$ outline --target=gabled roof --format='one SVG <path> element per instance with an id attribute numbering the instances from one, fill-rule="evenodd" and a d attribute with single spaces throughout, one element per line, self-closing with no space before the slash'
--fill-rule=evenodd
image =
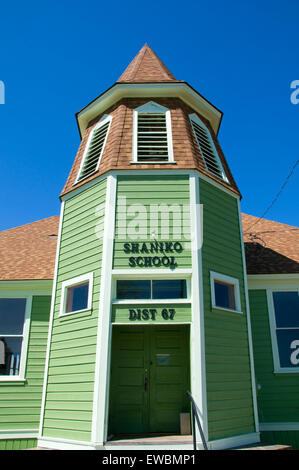
<path id="1" fill-rule="evenodd" d="M 299 228 L 273 221 L 252 216 L 246 214 L 242 214 L 242 219 L 246 258 L 247 270 L 247 274 L 276 274 L 299 273 Z"/>
<path id="2" fill-rule="evenodd" d="M 121 76 L 117 81 L 117 83 L 124 82 L 128 83 L 141 82 L 160 82 L 177 81 L 175 78 L 155 53 L 146 43 L 129 65 Z"/>
<path id="3" fill-rule="evenodd" d="M 1 259 L 0 280 L 34 280 L 53 279 L 56 251 L 59 220 L 59 216 L 55 216 L 44 219 L 14 228 L 0 232 L 0 247 Z"/>

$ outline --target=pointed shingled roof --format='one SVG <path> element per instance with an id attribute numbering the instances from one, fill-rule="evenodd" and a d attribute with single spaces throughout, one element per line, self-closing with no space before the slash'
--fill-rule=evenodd
<path id="1" fill-rule="evenodd" d="M 166 82 L 173 81 L 178 82 L 175 78 L 155 53 L 146 43 L 126 69 L 117 82 Z"/>

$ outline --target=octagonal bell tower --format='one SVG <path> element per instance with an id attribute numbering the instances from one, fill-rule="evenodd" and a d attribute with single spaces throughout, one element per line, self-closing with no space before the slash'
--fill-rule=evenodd
<path id="1" fill-rule="evenodd" d="M 176 79 L 149 46 L 145 45 L 114 85 L 76 114 L 82 142 L 61 195 L 61 218 L 52 304 L 49 343 L 45 375 L 39 442 L 44 447 L 70 449 L 96 449 L 135 448 L 137 436 L 145 438 L 156 434 L 177 436 L 173 449 L 192 448 L 189 398 L 186 392 L 190 391 L 196 404 L 204 434 L 210 448 L 229 448 L 258 441 L 252 360 L 243 246 L 239 208 L 240 194 L 217 139 L 222 113 L 187 83 Z M 180 440 L 183 422 L 187 429 L 187 436 Z M 162 439 L 161 448 L 170 448 L 167 440 Z M 197 431 L 197 447 L 204 448 Z"/>

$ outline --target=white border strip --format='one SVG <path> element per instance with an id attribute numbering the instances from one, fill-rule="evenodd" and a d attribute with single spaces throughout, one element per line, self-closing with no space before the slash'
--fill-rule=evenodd
<path id="1" fill-rule="evenodd" d="M 55 265 L 55 269 L 53 282 L 51 303 L 50 316 L 47 347 L 44 377 L 43 387 L 41 408 L 40 425 L 38 435 L 39 438 L 42 434 L 43 424 L 45 408 L 45 404 L 47 388 L 48 374 L 49 364 L 50 350 L 52 331 L 54 314 L 54 310 L 56 297 L 56 290 L 58 270 L 58 266 L 60 250 L 60 247 L 62 228 L 64 213 L 64 200 L 61 206 L 58 236 L 56 254 Z"/>
<path id="2" fill-rule="evenodd" d="M 13 439 L 30 439 L 32 438 L 37 439 L 38 435 L 38 429 L 24 429 L 20 430 L 1 430 L 0 433 L 0 440 Z"/>
<path id="3" fill-rule="evenodd" d="M 256 432 L 260 431 L 259 430 L 259 426 L 258 409 L 257 403 L 256 384 L 255 378 L 254 359 L 253 348 L 252 333 L 250 312 L 249 297 L 248 293 L 247 274 L 246 261 L 244 244 L 241 211 L 240 206 L 240 202 L 238 199 L 239 231 L 240 229 L 240 240 L 242 255 L 243 267 L 244 289 L 245 293 L 246 309 L 247 320 L 248 340 L 250 361 L 251 373 L 252 396 L 253 400 L 253 406 Z"/>
<path id="4" fill-rule="evenodd" d="M 105 213 L 102 257 L 101 280 L 97 341 L 97 349 L 95 369 L 95 381 L 93 407 L 92 426 L 92 431 L 91 438 L 93 442 L 98 442 L 101 444 L 105 441 L 107 432 L 109 397 L 110 359 L 110 355 L 112 328 L 110 319 L 112 307 L 112 274 L 113 250 L 115 223 L 117 178 L 110 174 L 107 178 Z"/>
<path id="5" fill-rule="evenodd" d="M 299 422 L 274 422 L 272 423 L 260 423 L 260 431 L 299 431 Z"/>
<path id="6" fill-rule="evenodd" d="M 191 392 L 198 409 L 199 418 L 201 423 L 206 440 L 208 440 L 208 418 L 207 407 L 206 384 L 205 346 L 204 314 L 202 268 L 202 220 L 199 202 L 200 202 L 199 181 L 198 176 L 192 175 L 189 180 L 190 196 L 190 213 L 192 246 L 192 269 L 193 271 L 191 292 L 192 308 L 192 323 L 190 329 L 190 345 L 191 365 L 190 369 L 191 387 Z M 200 436 L 198 428 L 197 435 Z"/>

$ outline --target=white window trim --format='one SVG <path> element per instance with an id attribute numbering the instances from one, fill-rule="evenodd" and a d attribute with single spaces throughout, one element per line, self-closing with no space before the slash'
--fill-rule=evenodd
<path id="1" fill-rule="evenodd" d="M 173 146 L 171 124 L 171 114 L 169 109 L 154 102 L 151 101 L 133 110 L 133 142 L 132 149 L 133 147 L 132 156 L 132 163 L 145 164 L 160 164 L 177 163 L 174 161 Z M 138 114 L 143 112 L 154 113 L 165 113 L 166 117 L 167 140 L 168 152 L 168 160 L 164 162 L 155 161 L 138 161 L 138 148 L 137 144 L 138 130 Z"/>
<path id="2" fill-rule="evenodd" d="M 24 318 L 23 335 L 19 335 L 23 337 L 21 352 L 21 358 L 19 368 L 19 375 L 9 376 L 0 376 L 0 382 L 16 382 L 25 381 L 25 373 L 27 361 L 27 355 L 29 339 L 30 324 L 30 320 L 32 307 L 32 300 L 33 296 L 23 293 L 18 293 L 9 292 L 5 293 L 1 293 L 0 298 L 21 298 L 26 299 L 25 314 Z M 17 335 L 8 335 L 2 337 L 7 337 L 11 336 L 14 337 Z"/>
<path id="3" fill-rule="evenodd" d="M 274 364 L 274 373 L 299 373 L 299 367 L 281 367 L 280 364 L 278 345 L 276 333 L 277 328 L 276 324 L 274 303 L 273 298 L 273 292 L 290 292 L 299 291 L 298 286 L 294 287 L 280 287 L 275 287 L 269 288 L 266 290 L 267 296 L 268 310 L 270 329 L 272 349 L 273 360 Z"/>
<path id="4" fill-rule="evenodd" d="M 138 276 L 132 273 L 126 274 L 128 273 L 113 275 L 112 282 L 112 304 L 132 304 L 133 302 L 137 304 L 170 304 L 168 303 L 177 304 L 187 304 L 191 302 L 191 276 L 186 273 L 179 275 L 173 276 L 173 274 L 160 273 L 156 275 L 151 274 L 144 275 L 139 272 Z M 177 279 L 186 280 L 187 293 L 187 297 L 184 299 L 132 299 L 117 299 L 117 280 L 129 280 L 135 280 L 168 280 Z"/>
<path id="5" fill-rule="evenodd" d="M 80 176 L 85 163 L 86 158 L 89 148 L 92 139 L 95 131 L 100 127 L 104 125 L 108 122 L 109 122 L 109 124 L 105 138 L 100 155 L 99 156 L 97 165 L 95 170 L 93 174 L 97 172 L 99 168 L 108 137 L 108 136 L 110 129 L 112 120 L 112 116 L 108 115 L 104 115 L 98 122 L 94 127 L 92 131 L 91 131 L 86 144 L 84 152 L 82 157 L 80 166 L 75 182 L 73 186 L 77 184 L 79 182 L 84 181 L 84 179 L 86 178 L 80 179 Z M 86 177 L 87 178 L 92 175 L 90 175 Z"/>
<path id="6" fill-rule="evenodd" d="M 59 317 L 63 317 L 76 314 L 78 313 L 90 311 L 92 307 L 92 303 L 93 281 L 93 272 L 87 274 L 81 275 L 63 282 L 61 286 L 61 297 Z M 67 299 L 67 289 L 83 283 L 87 281 L 89 282 L 88 291 L 88 302 L 86 308 L 70 312 L 65 312 Z"/>
<path id="7" fill-rule="evenodd" d="M 210 271 L 211 298 L 212 304 L 212 309 L 219 310 L 236 313 L 243 314 L 241 307 L 239 280 L 235 278 L 216 272 Z M 215 292 L 214 283 L 216 281 L 223 282 L 234 286 L 234 293 L 236 309 L 232 309 L 216 306 Z"/>
<path id="8" fill-rule="evenodd" d="M 214 152 L 215 158 L 222 176 L 223 181 L 224 181 L 229 184 L 229 182 L 225 172 L 213 140 L 210 131 L 204 123 L 195 113 L 189 115 L 189 118 L 192 129 L 194 135 L 201 154 L 206 169 L 208 173 L 216 177 L 218 177 L 208 169 L 201 147 L 200 143 L 197 138 L 197 137 L 192 121 L 194 121 L 198 123 L 198 125 L 202 126 L 206 129 L 210 144 Z"/>

